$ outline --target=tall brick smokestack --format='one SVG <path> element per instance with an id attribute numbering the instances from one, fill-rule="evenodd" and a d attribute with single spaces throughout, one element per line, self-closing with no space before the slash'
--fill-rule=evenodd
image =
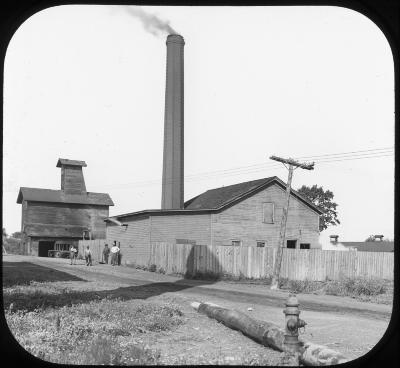
<path id="1" fill-rule="evenodd" d="M 176 34 L 172 34 L 167 37 L 167 55 L 166 78 L 165 105 L 164 132 L 163 170 L 162 187 L 162 209 L 182 209 L 184 204 L 184 183 L 183 179 L 184 175 L 184 44 L 184 40 L 182 36 Z"/>

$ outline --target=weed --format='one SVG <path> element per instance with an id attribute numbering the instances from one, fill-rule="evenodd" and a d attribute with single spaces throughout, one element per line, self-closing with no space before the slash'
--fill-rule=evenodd
<path id="1" fill-rule="evenodd" d="M 214 281 L 221 280 L 221 276 L 220 274 L 208 271 L 202 272 L 198 271 L 193 274 L 189 275 L 189 274 L 184 276 L 189 279 L 202 280 L 209 280 Z"/>
<path id="2" fill-rule="evenodd" d="M 183 323 L 182 312 L 175 304 L 156 304 L 149 302 L 135 300 L 135 302 L 102 299 L 98 301 L 91 301 L 85 304 L 67 305 L 54 309 L 53 307 L 37 309 L 27 312 L 23 307 L 14 311 L 6 310 L 5 314 L 10 330 L 19 343 L 28 351 L 34 355 L 55 363 L 70 364 L 105 364 L 110 365 L 157 364 L 160 355 L 156 352 L 136 345 L 131 337 L 136 333 L 157 333 L 163 331 L 171 331 Z"/>
<path id="3" fill-rule="evenodd" d="M 325 288 L 325 292 L 328 294 L 335 295 L 358 296 L 374 296 L 386 293 L 387 289 L 387 281 L 379 279 L 367 278 L 345 278 L 344 280 L 338 281 L 334 281 L 328 282 Z"/>

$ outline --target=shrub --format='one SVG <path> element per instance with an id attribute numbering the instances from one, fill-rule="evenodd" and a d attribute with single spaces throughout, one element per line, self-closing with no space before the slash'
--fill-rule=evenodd
<path id="1" fill-rule="evenodd" d="M 323 283 L 322 282 L 306 280 L 290 280 L 286 278 L 280 278 L 279 282 L 279 286 L 281 289 L 288 290 L 295 293 L 311 293 L 322 288 L 323 287 Z"/>
<path id="2" fill-rule="evenodd" d="M 152 264 L 150 265 L 148 270 L 151 272 L 156 272 L 157 268 L 158 267 L 154 264 Z"/>
<path id="3" fill-rule="evenodd" d="M 364 278 L 346 278 L 339 281 L 330 281 L 326 283 L 325 290 L 326 294 L 335 295 L 358 296 L 374 296 L 384 294 L 387 290 L 386 280 L 370 278 L 372 279 Z"/>
<path id="4" fill-rule="evenodd" d="M 372 296 L 385 293 L 386 289 L 385 281 L 380 279 L 374 279 L 359 278 L 355 279 L 347 279 L 345 282 L 346 291 L 351 294 L 362 295 Z"/>

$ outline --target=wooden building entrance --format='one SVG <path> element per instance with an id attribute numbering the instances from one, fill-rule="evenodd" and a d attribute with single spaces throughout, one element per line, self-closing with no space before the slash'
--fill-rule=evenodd
<path id="1" fill-rule="evenodd" d="M 39 241 L 38 248 L 38 256 L 41 257 L 48 257 L 48 251 L 54 249 L 55 241 Z"/>

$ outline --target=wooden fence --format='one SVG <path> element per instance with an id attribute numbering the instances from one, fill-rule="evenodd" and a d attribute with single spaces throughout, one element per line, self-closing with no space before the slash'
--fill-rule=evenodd
<path id="1" fill-rule="evenodd" d="M 108 244 L 106 240 L 104 239 L 98 239 L 94 240 L 79 240 L 78 249 L 78 254 L 82 255 L 83 257 L 84 253 L 84 249 L 85 249 L 88 244 L 92 253 L 92 261 L 98 262 L 102 261 L 102 252 L 106 243 Z"/>
<path id="2" fill-rule="evenodd" d="M 195 245 L 181 244 L 155 243 L 150 246 L 150 258 L 147 265 L 153 264 L 169 273 L 193 274 L 197 272 L 221 274 L 251 278 L 261 278 L 271 276 L 276 253 L 276 248 L 270 248 Z M 297 280 L 312 280 L 316 281 L 337 280 L 347 277 L 373 277 L 393 280 L 394 253 L 382 252 L 338 251 L 314 249 L 309 250 L 284 248 L 281 267 L 281 277 Z"/>
<path id="3" fill-rule="evenodd" d="M 159 268 L 163 268 L 166 273 L 194 274 L 199 273 L 213 273 L 221 275 L 242 276 L 249 278 L 264 278 L 272 275 L 274 262 L 277 249 L 268 247 L 262 248 L 242 246 L 216 246 L 181 244 L 155 243 L 150 246 L 148 257 L 133 257 L 136 259 L 129 259 L 129 255 L 125 253 L 122 246 L 121 252 L 127 256 L 121 260 L 126 264 L 136 264 L 146 266 L 155 265 Z M 342 251 L 312 249 L 308 250 L 284 248 L 281 267 L 281 277 L 297 280 L 312 280 L 316 281 L 337 280 L 347 277 L 372 277 L 393 280 L 394 264 L 394 254 L 389 252 L 376 252 Z M 92 252 L 92 259 L 98 262 L 102 260 L 102 252 L 106 239 L 98 240 L 79 240 L 79 253 L 83 255 L 84 250 L 88 244 Z"/>

